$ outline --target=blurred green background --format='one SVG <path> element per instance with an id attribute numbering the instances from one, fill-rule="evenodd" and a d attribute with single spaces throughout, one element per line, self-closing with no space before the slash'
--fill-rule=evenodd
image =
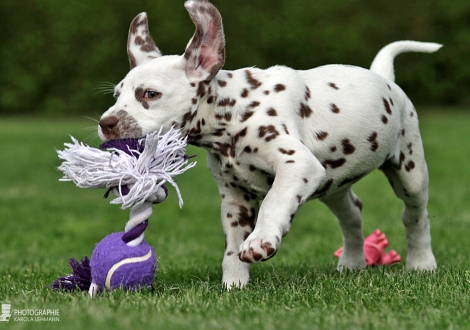
<path id="1" fill-rule="evenodd" d="M 397 82 L 410 96 L 416 105 L 452 106 L 470 106 L 470 0 L 335 0 L 323 1 L 301 0 L 233 0 L 229 1 L 213 0 L 223 16 L 227 43 L 227 58 L 225 69 L 235 69 L 248 66 L 263 68 L 278 64 L 304 69 L 332 63 L 342 63 L 368 67 L 378 50 L 389 42 L 406 39 L 443 43 L 445 47 L 433 55 L 407 54 L 399 56 L 396 61 Z M 0 5 L 0 115 L 92 116 L 96 118 L 113 103 L 111 95 L 102 96 L 99 87 L 105 82 L 118 83 L 128 71 L 126 48 L 128 25 L 139 12 L 148 11 L 151 34 L 164 54 L 181 54 L 194 31 L 194 26 L 190 20 L 181 0 L 116 0 L 112 1 L 96 0 L 91 1 L 77 0 L 1 0 Z"/>

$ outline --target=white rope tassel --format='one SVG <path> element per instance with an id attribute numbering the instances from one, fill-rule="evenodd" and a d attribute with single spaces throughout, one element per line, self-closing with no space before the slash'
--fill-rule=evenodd
<path id="1" fill-rule="evenodd" d="M 182 138 L 179 130 L 171 128 L 168 133 L 161 135 L 161 131 L 150 133 L 144 138 L 144 151 L 132 150 L 133 153 L 138 154 L 138 158 L 130 155 L 121 150 L 113 148 L 106 151 L 91 147 L 79 142 L 72 136 L 72 143 L 65 143 L 66 148 L 62 151 L 57 151 L 59 158 L 64 161 L 58 168 L 64 175 L 59 181 L 71 181 L 81 188 L 102 188 L 117 187 L 120 191 L 123 184 L 131 188 L 126 196 L 119 191 L 118 197 L 112 200 L 111 204 L 122 204 L 121 208 L 126 209 L 143 203 L 147 200 L 154 201 L 162 194 L 163 184 L 167 182 L 173 186 L 177 192 L 180 208 L 184 204 L 179 188 L 172 178 L 195 166 L 196 162 L 189 163 L 185 153 L 187 142 L 186 138 Z"/>

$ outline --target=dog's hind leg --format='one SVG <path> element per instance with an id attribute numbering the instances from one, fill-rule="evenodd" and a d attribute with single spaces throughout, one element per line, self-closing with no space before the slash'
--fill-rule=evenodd
<path id="1" fill-rule="evenodd" d="M 382 166 L 381 169 L 387 177 L 397 196 L 404 201 L 405 206 L 402 215 L 402 220 L 405 227 L 408 252 L 406 262 L 406 266 L 410 269 L 431 270 L 436 268 L 436 262 L 432 251 L 431 244 L 430 225 L 427 211 L 428 193 L 428 172 L 424 157 L 424 153 L 419 133 L 406 132 L 403 129 L 401 141 L 402 148 L 398 156 L 385 162 Z"/>
<path id="2" fill-rule="evenodd" d="M 338 270 L 349 269 L 360 269 L 365 268 L 366 264 L 363 247 L 364 241 L 362 226 L 362 203 L 358 197 L 349 188 L 320 199 L 330 210 L 336 217 L 342 232 L 344 248 L 338 263 Z"/>

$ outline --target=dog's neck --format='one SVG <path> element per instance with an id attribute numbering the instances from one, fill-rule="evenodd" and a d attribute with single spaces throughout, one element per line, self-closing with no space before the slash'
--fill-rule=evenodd
<path id="1" fill-rule="evenodd" d="M 205 147 L 211 149 L 212 143 L 225 144 L 233 144 L 233 139 L 240 127 L 241 122 L 248 106 L 247 98 L 241 95 L 240 81 L 246 75 L 245 70 L 237 70 L 235 71 L 220 71 L 215 78 L 210 81 L 202 82 L 195 86 L 197 90 L 196 95 L 192 100 L 193 104 L 190 110 L 182 117 L 180 127 L 184 135 L 188 136 L 188 143 L 199 146 Z M 233 95 L 239 95 L 235 99 Z"/>

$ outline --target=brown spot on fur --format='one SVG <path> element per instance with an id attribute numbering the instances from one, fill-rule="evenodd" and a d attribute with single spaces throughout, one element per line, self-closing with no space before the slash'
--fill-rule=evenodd
<path id="1" fill-rule="evenodd" d="M 228 112 L 228 113 L 221 114 L 217 114 L 216 112 L 215 116 L 215 119 L 220 120 L 231 121 L 232 117 L 232 113 Z"/>
<path id="2" fill-rule="evenodd" d="M 332 159 L 325 160 L 322 164 L 324 168 L 327 168 L 329 166 L 333 169 L 343 166 L 346 162 L 346 159 L 344 158 L 341 158 L 337 159 L 334 160 Z"/>
<path id="3" fill-rule="evenodd" d="M 268 108 L 267 114 L 270 116 L 277 116 L 277 112 L 274 108 L 270 108 L 269 110 Z"/>
<path id="4" fill-rule="evenodd" d="M 205 96 L 206 94 L 206 89 L 205 85 L 201 82 L 198 84 L 198 88 L 196 94 L 196 95 L 201 98 Z"/>
<path id="5" fill-rule="evenodd" d="M 241 121 L 242 122 L 244 122 L 250 118 L 254 113 L 253 111 L 246 111 L 243 115 Z"/>
<path id="6" fill-rule="evenodd" d="M 405 166 L 405 170 L 408 172 L 410 172 L 413 168 L 414 170 L 415 165 L 413 161 L 410 160 Z"/>
<path id="7" fill-rule="evenodd" d="M 313 112 L 312 110 L 307 104 L 301 103 L 300 105 L 299 114 L 301 118 L 307 118 L 311 116 Z"/>
<path id="8" fill-rule="evenodd" d="M 376 151 L 378 147 L 377 136 L 378 135 L 377 132 L 372 132 L 368 138 L 367 140 L 371 143 L 370 151 Z"/>
<path id="9" fill-rule="evenodd" d="M 280 92 L 285 90 L 286 88 L 286 86 L 282 84 L 276 84 L 274 88 L 275 92 Z"/>
<path id="10" fill-rule="evenodd" d="M 383 124 L 387 124 L 388 122 L 388 118 L 384 115 L 382 115 L 381 119 L 383 123 Z"/>
<path id="11" fill-rule="evenodd" d="M 326 132 L 322 132 L 324 131 L 316 133 L 316 139 L 321 141 L 325 140 L 328 135 L 328 133 Z"/>
<path id="12" fill-rule="evenodd" d="M 239 209 L 238 221 L 239 225 L 243 227 L 248 226 L 252 229 L 253 229 L 255 225 L 256 213 L 254 208 L 251 208 L 249 211 L 248 208 L 244 206 L 240 206 Z"/>
<path id="13" fill-rule="evenodd" d="M 246 77 L 246 78 L 251 87 L 251 90 L 255 90 L 256 89 L 262 85 L 262 83 L 253 77 L 251 71 L 247 70 L 245 71 Z"/>
<path id="14" fill-rule="evenodd" d="M 283 128 L 285 132 L 285 133 L 289 135 L 289 132 L 286 125 L 284 124 L 282 124 Z"/>
<path id="15" fill-rule="evenodd" d="M 250 108 L 254 108 L 260 105 L 260 102 L 256 101 L 254 101 L 247 106 Z"/>
<path id="16" fill-rule="evenodd" d="M 354 153 L 355 149 L 355 147 L 351 144 L 349 139 L 343 139 L 342 142 L 342 146 L 344 154 L 346 154 L 346 155 Z"/>
<path id="17" fill-rule="evenodd" d="M 183 120 L 181 122 L 181 127 L 185 127 L 188 122 L 192 122 L 194 118 L 195 118 L 197 114 L 197 110 L 192 113 L 191 114 L 191 110 L 187 112 L 183 115 Z"/>
<path id="18" fill-rule="evenodd" d="M 305 99 L 307 101 L 311 98 L 311 94 L 310 90 L 308 86 L 306 86 Z"/>
<path id="19" fill-rule="evenodd" d="M 383 97 L 383 102 L 385 109 L 387 113 L 387 114 L 391 115 L 392 113 L 392 112 L 389 102 L 384 98 Z"/>
<path id="20" fill-rule="evenodd" d="M 221 107 L 228 107 L 226 106 L 232 107 L 236 104 L 236 100 L 234 99 L 227 98 L 220 100 L 217 105 Z"/>
<path id="21" fill-rule="evenodd" d="M 261 138 L 262 138 L 266 136 L 265 140 L 268 142 L 276 138 L 279 134 L 279 133 L 273 125 L 268 125 L 270 126 L 260 126 L 258 130 L 258 137 Z"/>
<path id="22" fill-rule="evenodd" d="M 330 107 L 331 111 L 334 113 L 338 114 L 340 111 L 340 110 L 335 104 L 331 104 Z"/>
<path id="23" fill-rule="evenodd" d="M 406 146 L 409 151 L 409 155 L 412 155 L 413 153 L 412 147 L 412 143 L 410 141 L 410 143 L 406 145 L 408 146 Z"/>
<path id="24" fill-rule="evenodd" d="M 217 82 L 220 87 L 224 87 L 228 84 L 227 83 L 226 81 L 218 80 L 217 81 Z"/>
<path id="25" fill-rule="evenodd" d="M 337 90 L 339 90 L 339 89 L 335 83 L 331 83 L 331 81 L 328 85 L 333 88 Z"/>
<path id="26" fill-rule="evenodd" d="M 235 134 L 235 135 L 232 139 L 232 145 L 236 146 L 235 145 L 239 142 L 238 141 L 241 137 L 245 137 L 247 132 L 247 127 L 244 128 Z"/>
<path id="27" fill-rule="evenodd" d="M 295 153 L 295 150 L 286 150 L 282 148 L 277 149 L 283 154 L 292 155 Z"/>
<path id="28" fill-rule="evenodd" d="M 244 88 L 241 94 L 241 97 L 244 98 L 248 97 L 249 93 L 248 89 L 245 88 L 245 90 Z"/>
<path id="29" fill-rule="evenodd" d="M 396 169 L 400 170 L 405 159 L 405 156 L 403 152 L 400 152 L 398 164 L 395 165 Z"/>

